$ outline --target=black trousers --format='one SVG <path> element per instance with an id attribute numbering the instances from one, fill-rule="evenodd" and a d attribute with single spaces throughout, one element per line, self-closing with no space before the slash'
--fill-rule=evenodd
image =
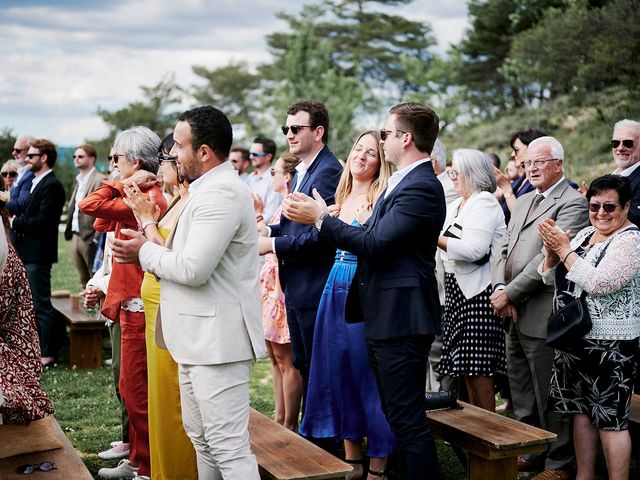
<path id="1" fill-rule="evenodd" d="M 52 265 L 45 263 L 25 263 L 25 268 L 31 290 L 33 302 L 37 320 L 41 352 L 41 357 L 56 357 L 59 343 L 60 324 L 57 320 L 55 312 L 51 303 L 51 271 Z"/>
<path id="2" fill-rule="evenodd" d="M 304 410 L 306 403 L 306 397 L 310 370 L 313 339 L 317 309 L 298 309 L 286 301 L 287 321 L 290 333 L 292 350 L 292 358 L 293 364 L 300 372 L 302 379 L 303 394 L 302 399 L 302 414 L 304 417 Z"/>
<path id="3" fill-rule="evenodd" d="M 381 398 L 383 410 L 388 421 L 397 438 L 398 452 L 404 471 L 400 478 L 410 480 L 440 480 L 440 475 L 435 444 L 425 412 L 425 396 L 426 372 L 429 349 L 434 339 L 434 335 L 425 335 L 381 340 L 368 340 L 369 362 L 375 376 Z"/>

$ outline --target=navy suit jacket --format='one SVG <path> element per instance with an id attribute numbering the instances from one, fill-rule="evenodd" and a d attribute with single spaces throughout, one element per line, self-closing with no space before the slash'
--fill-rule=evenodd
<path id="1" fill-rule="evenodd" d="M 29 200 L 31 187 L 34 177 L 34 173 L 30 171 L 27 171 L 16 185 L 11 188 L 10 193 L 10 201 L 6 204 L 6 208 L 12 216 L 16 215 L 21 215 L 24 211 Z"/>
<path id="2" fill-rule="evenodd" d="M 275 250 L 279 263 L 279 274 L 286 301 L 296 308 L 303 310 L 317 308 L 326 280 L 334 262 L 335 249 L 326 243 L 318 241 L 318 232 L 315 226 L 305 225 L 291 221 L 282 215 L 279 224 L 270 225 L 271 236 L 275 237 Z M 298 191 L 311 196 L 314 187 L 329 205 L 335 202 L 335 192 L 343 167 L 326 145 L 319 153 L 305 175 Z M 294 187 L 297 182 L 297 173 L 291 182 Z"/>
<path id="3" fill-rule="evenodd" d="M 20 257 L 24 263 L 38 263 L 51 264 L 57 262 L 58 234 L 58 227 L 65 199 L 64 188 L 53 172 L 44 177 L 37 185 L 31 194 L 24 213 L 13 220 L 12 227 L 16 235 L 15 247 Z"/>
<path id="4" fill-rule="evenodd" d="M 629 220 L 633 223 L 640 228 L 640 206 L 640 167 L 637 167 L 631 174 L 628 178 L 630 184 L 632 195 L 631 202 L 631 206 L 628 215 Z"/>
<path id="5" fill-rule="evenodd" d="M 380 340 L 407 336 L 440 334 L 441 314 L 435 270 L 435 256 L 438 238 L 445 219 L 446 209 L 443 189 L 432 169 L 431 162 L 414 167 L 391 192 L 386 198 L 380 197 L 369 220 L 361 227 L 351 226 L 333 217 L 325 217 L 321 228 L 320 237 L 358 256 L 357 270 L 348 295 L 345 315 L 349 322 L 365 321 L 365 335 L 368 340 Z"/>

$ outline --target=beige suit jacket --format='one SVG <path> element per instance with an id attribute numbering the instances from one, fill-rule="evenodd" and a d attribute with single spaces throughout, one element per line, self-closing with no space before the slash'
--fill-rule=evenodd
<path id="1" fill-rule="evenodd" d="M 78 216 L 80 231 L 78 232 L 83 241 L 88 244 L 92 243 L 94 238 L 95 232 L 93 224 L 96 218 L 79 211 Z M 75 199 L 78 187 L 77 181 L 72 193 L 70 199 L 67 211 L 67 216 L 65 232 L 65 239 L 69 241 L 72 237 L 72 219 L 76 204 L 75 203 Z M 88 185 L 86 195 L 90 194 L 95 190 L 102 185 L 102 181 L 106 179 L 105 175 L 95 169 L 88 179 Z"/>
<path id="2" fill-rule="evenodd" d="M 499 253 L 494 260 L 492 280 L 494 287 L 499 284 L 506 284 L 507 297 L 517 306 L 519 329 L 526 335 L 536 338 L 546 338 L 547 321 L 552 309 L 553 288 L 544 285 L 537 269 L 543 258 L 543 244 L 538 232 L 538 226 L 544 220 L 550 218 L 555 220 L 556 224 L 565 231 L 569 229 L 572 236 L 589 224 L 587 200 L 567 183 L 564 179 L 560 184 L 556 186 L 540 204 L 535 213 L 527 220 L 527 214 L 533 202 L 536 191 L 530 192 L 518 198 L 507 231 L 502 240 Z M 513 278 L 508 284 L 505 280 L 505 268 L 509 255 L 514 255 L 512 269 Z"/>
<path id="3" fill-rule="evenodd" d="M 238 176 L 230 162 L 225 162 L 203 175 L 190 191 L 190 195 L 174 228 L 168 238 L 165 247 L 147 241 L 140 250 L 139 258 L 143 269 L 153 273 L 161 279 L 159 315 L 156 324 L 156 338 L 161 346 L 166 346 L 176 361 L 183 364 L 198 365 L 220 364 L 259 358 L 266 355 L 260 308 L 258 254 L 255 215 L 251 198 L 246 186 Z"/>

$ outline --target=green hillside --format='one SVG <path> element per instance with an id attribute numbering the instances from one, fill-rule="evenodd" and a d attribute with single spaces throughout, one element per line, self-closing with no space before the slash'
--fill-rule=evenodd
<path id="1" fill-rule="evenodd" d="M 467 125 L 458 126 L 453 129 L 445 131 L 441 137 L 451 153 L 455 148 L 468 147 L 493 152 L 499 155 L 504 166 L 510 154 L 509 140 L 513 132 L 530 128 L 538 128 L 559 139 L 565 148 L 566 168 L 567 175 L 575 181 L 584 179 L 589 181 L 598 176 L 613 171 L 614 167 L 608 142 L 611 138 L 613 126 L 617 121 L 626 118 L 640 121 L 640 105 L 627 90 L 618 88 L 603 91 L 579 98 L 564 96 L 544 103 L 537 108 L 523 108 L 510 111 L 495 118 L 477 121 Z"/>

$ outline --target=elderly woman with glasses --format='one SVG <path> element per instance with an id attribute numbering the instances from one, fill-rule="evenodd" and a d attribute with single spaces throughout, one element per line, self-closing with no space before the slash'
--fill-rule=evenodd
<path id="1" fill-rule="evenodd" d="M 460 148 L 454 152 L 452 166 L 449 174 L 461 198 L 449 205 L 443 229 L 438 241 L 439 268 L 444 268 L 445 284 L 445 302 L 442 326 L 443 334 L 442 356 L 439 368 L 440 374 L 464 378 L 468 390 L 470 403 L 490 411 L 495 411 L 494 382 L 493 376 L 497 372 L 506 372 L 505 340 L 500 319 L 494 314 L 489 298 L 492 292 L 491 281 L 491 260 L 498 250 L 501 239 L 506 230 L 503 211 L 493 193 L 496 189 L 496 182 L 490 161 L 481 151 Z"/>
<path id="2" fill-rule="evenodd" d="M 0 173 L 2 176 L 4 190 L 8 191 L 11 187 L 15 181 L 18 175 L 18 163 L 14 160 L 7 160 L 2 166 Z"/>
<path id="3" fill-rule="evenodd" d="M 592 323 L 592 329 L 582 338 L 576 338 L 572 346 L 555 352 L 548 406 L 558 412 L 572 414 L 578 479 L 594 479 L 599 443 L 602 443 L 610 480 L 628 479 L 631 451 L 631 440 L 628 432 L 630 405 L 636 368 L 640 330 L 640 232 L 628 219 L 631 191 L 628 180 L 622 176 L 606 175 L 593 181 L 586 194 L 589 205 L 590 226 L 583 229 L 572 240 L 549 219 L 540 224 L 539 231 L 546 250 L 544 259 L 539 269 L 545 283 L 555 285 L 554 311 L 584 293 L 585 301 Z"/>

